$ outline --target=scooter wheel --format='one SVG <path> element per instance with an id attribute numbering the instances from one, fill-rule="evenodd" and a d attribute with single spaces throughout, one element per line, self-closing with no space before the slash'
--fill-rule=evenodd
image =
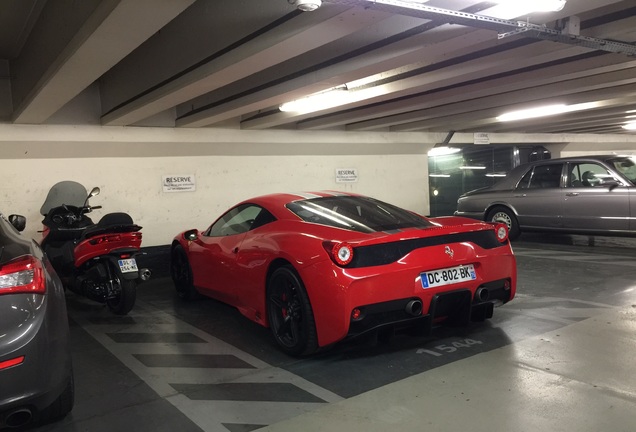
<path id="1" fill-rule="evenodd" d="M 107 299 L 107 305 L 111 311 L 117 315 L 125 315 L 129 313 L 134 306 L 136 299 L 136 287 L 137 283 L 136 280 L 127 280 L 122 278 L 113 267 L 112 271 L 113 279 L 113 284 L 118 285 L 119 289 L 119 295 L 113 298 Z"/>

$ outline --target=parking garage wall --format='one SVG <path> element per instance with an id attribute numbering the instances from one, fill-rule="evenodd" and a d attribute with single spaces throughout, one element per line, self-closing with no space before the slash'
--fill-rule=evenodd
<path id="1" fill-rule="evenodd" d="M 42 218 L 38 211 L 50 187 L 59 180 L 76 180 L 89 189 L 99 185 L 102 194 L 91 199 L 91 204 L 104 207 L 91 215 L 96 222 L 106 212 L 123 211 L 130 213 L 136 223 L 143 226 L 144 246 L 168 245 L 175 234 L 184 229 L 205 228 L 226 209 L 241 200 L 266 193 L 329 190 L 349 191 L 373 196 L 424 214 L 428 214 L 427 151 L 420 134 L 327 133 L 269 132 L 252 133 L 230 130 L 180 130 L 153 128 L 118 128 L 55 126 L 14 126 L 0 127 L 0 145 L 3 162 L 2 205 L 0 209 L 4 214 L 18 213 L 27 216 L 27 236 L 38 238 Z M 165 192 L 163 182 L 165 177 L 192 177 L 195 189 L 179 192 Z M 336 169 L 355 170 L 354 178 L 336 177 Z"/>
<path id="2" fill-rule="evenodd" d="M 0 188 L 2 199 L 0 210 L 3 214 L 19 213 L 28 217 L 26 235 L 38 239 L 41 226 L 40 207 L 50 187 L 60 180 L 80 181 L 88 189 L 98 185 L 103 192 L 90 203 L 104 207 L 92 215 L 95 221 L 107 212 L 126 211 L 143 227 L 144 246 L 159 246 L 168 244 L 176 233 L 187 228 L 205 228 L 223 211 L 240 200 L 266 193 L 323 190 L 341 190 L 370 195 L 422 214 L 429 214 L 428 175 L 428 150 L 445 139 L 447 133 L 399 133 L 320 131 L 246 131 L 234 129 L 181 129 L 154 127 L 104 127 L 93 125 L 22 125 L 0 124 L 0 160 L 3 178 Z M 636 150 L 636 135 L 615 136 L 546 134 L 523 135 L 515 134 L 490 134 L 491 144 L 544 143 L 554 157 L 578 150 L 600 152 Z M 165 192 L 162 181 L 165 176 L 194 176 L 195 191 Z M 351 182 L 337 182 L 336 169 L 354 169 L 356 174 Z M 473 135 L 457 133 L 451 142 L 470 142 Z"/>

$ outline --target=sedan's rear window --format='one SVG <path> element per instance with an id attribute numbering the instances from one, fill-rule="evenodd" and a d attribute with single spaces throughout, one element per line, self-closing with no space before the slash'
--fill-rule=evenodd
<path id="1" fill-rule="evenodd" d="M 287 204 L 287 208 L 305 221 L 367 233 L 382 231 L 389 231 L 408 228 L 426 228 L 433 225 L 427 220 L 415 214 L 395 206 L 367 197 L 342 196 L 324 197 L 292 202 Z"/>

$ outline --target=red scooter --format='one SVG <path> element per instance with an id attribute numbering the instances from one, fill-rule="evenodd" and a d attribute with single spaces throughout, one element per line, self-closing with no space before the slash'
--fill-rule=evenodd
<path id="1" fill-rule="evenodd" d="M 66 288 L 97 302 L 105 303 L 112 312 L 119 315 L 124 315 L 131 311 L 135 303 L 137 284 L 150 278 L 149 269 L 139 269 L 135 257 L 140 250 L 142 238 L 141 227 L 133 223 L 132 217 L 125 213 L 111 213 L 104 215 L 98 223 L 94 223 L 86 214 L 102 206 L 89 206 L 88 202 L 91 197 L 99 194 L 100 188 L 93 188 L 88 195 L 83 185 L 73 181 L 63 181 L 54 185 L 50 190 L 40 212 L 44 217 L 43 223 L 44 227 L 41 245 Z"/>

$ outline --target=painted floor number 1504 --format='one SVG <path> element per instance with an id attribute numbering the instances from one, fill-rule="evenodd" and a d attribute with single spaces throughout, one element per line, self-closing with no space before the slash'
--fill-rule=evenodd
<path id="1" fill-rule="evenodd" d="M 478 340 L 470 339 L 461 339 L 459 340 L 435 346 L 434 349 L 418 349 L 416 354 L 427 354 L 432 355 L 437 357 L 441 356 L 445 353 L 455 353 L 458 349 L 467 348 L 473 345 L 484 343 Z"/>

